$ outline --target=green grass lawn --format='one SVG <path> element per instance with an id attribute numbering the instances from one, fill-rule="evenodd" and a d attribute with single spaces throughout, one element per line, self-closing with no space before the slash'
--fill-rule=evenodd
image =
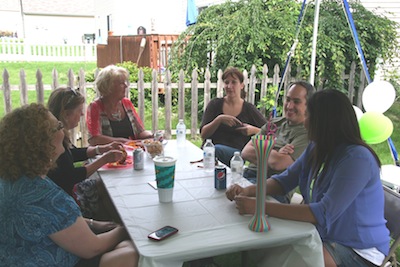
<path id="1" fill-rule="evenodd" d="M 3 83 L 3 75 L 5 68 L 9 74 L 9 80 L 11 85 L 20 85 L 20 79 L 19 77 L 21 69 L 24 69 L 26 76 L 26 80 L 28 85 L 36 84 L 36 74 L 39 68 L 43 76 L 43 84 L 52 84 L 52 73 L 53 69 L 57 70 L 59 77 L 59 84 L 67 84 L 67 74 L 70 68 L 74 71 L 76 76 L 81 68 L 86 71 L 91 71 L 96 69 L 96 62 L 81 62 L 77 63 L 71 62 L 9 62 L 0 62 L 1 78 L 1 83 Z"/>

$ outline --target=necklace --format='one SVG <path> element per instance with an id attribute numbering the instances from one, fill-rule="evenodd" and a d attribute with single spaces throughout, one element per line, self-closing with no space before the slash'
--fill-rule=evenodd
<path id="1" fill-rule="evenodd" d="M 119 108 L 117 111 L 118 112 L 112 113 L 111 114 L 112 118 L 118 121 L 121 121 L 121 112 Z"/>
<path id="2" fill-rule="evenodd" d="M 116 105 L 116 111 L 114 112 L 112 112 L 110 106 L 112 106 L 111 103 L 108 101 L 106 104 L 106 100 L 105 102 L 103 97 L 102 99 L 101 97 L 101 101 L 104 103 L 102 104 L 106 107 L 103 109 L 108 110 L 108 111 L 111 116 L 111 118 L 115 120 L 120 121 L 122 120 L 122 116 L 121 111 L 118 105 L 121 103 L 119 101 Z M 108 103 L 110 103 L 111 104 L 105 105 Z"/>

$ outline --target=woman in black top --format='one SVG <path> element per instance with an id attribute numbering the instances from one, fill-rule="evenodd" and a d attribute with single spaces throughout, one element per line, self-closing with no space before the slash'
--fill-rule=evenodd
<path id="1" fill-rule="evenodd" d="M 203 116 L 200 128 L 200 133 L 203 140 L 211 139 L 215 146 L 215 155 L 220 161 L 229 166 L 231 158 L 235 151 L 241 151 L 250 139 L 252 135 L 256 134 L 260 131 L 260 127 L 264 125 L 267 120 L 259 110 L 252 104 L 245 101 L 246 92 L 244 90 L 244 75 L 237 68 L 229 67 L 223 73 L 222 78 L 224 85 L 225 96 L 221 98 L 215 98 L 209 102 Z"/>
<path id="2" fill-rule="evenodd" d="M 88 178 L 95 172 L 106 163 L 114 162 L 119 160 L 123 157 L 122 144 L 115 142 L 109 144 L 79 148 L 73 145 L 70 140 L 69 131 L 77 126 L 83 113 L 83 106 L 85 99 L 79 92 L 71 88 L 60 87 L 54 90 L 49 97 L 48 107 L 55 117 L 64 124 L 65 137 L 63 143 L 65 151 L 57 160 L 57 168 L 50 170 L 48 176 L 58 185 L 77 200 L 81 207 L 82 212 L 85 217 L 94 218 L 102 220 L 107 219 L 115 219 L 115 212 L 110 201 L 107 197 L 104 187 L 98 178 Z M 101 155 L 97 160 L 80 167 L 75 167 L 73 162 L 80 162 L 96 156 Z M 113 215 L 109 214 L 111 211 Z"/>

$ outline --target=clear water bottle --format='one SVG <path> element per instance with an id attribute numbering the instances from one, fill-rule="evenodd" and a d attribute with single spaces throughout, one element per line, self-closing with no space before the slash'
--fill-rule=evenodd
<path id="1" fill-rule="evenodd" d="M 230 165 L 232 176 L 232 184 L 239 183 L 240 183 L 240 180 L 243 174 L 243 170 L 244 162 L 239 151 L 235 151 L 237 152 L 234 152 L 234 156 L 231 158 Z"/>
<path id="2" fill-rule="evenodd" d="M 179 121 L 176 128 L 176 132 L 177 144 L 179 146 L 184 146 L 186 138 L 186 127 L 183 119 L 179 119 Z"/>
<path id="3" fill-rule="evenodd" d="M 214 172 L 215 166 L 215 149 L 214 144 L 213 144 L 211 139 L 206 139 L 206 142 L 203 147 L 203 162 L 204 168 L 206 172 Z"/>

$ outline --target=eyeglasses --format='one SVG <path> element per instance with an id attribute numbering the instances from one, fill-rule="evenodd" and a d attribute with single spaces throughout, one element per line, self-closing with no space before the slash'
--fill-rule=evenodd
<path id="1" fill-rule="evenodd" d="M 64 127 L 63 123 L 60 121 L 57 122 L 57 127 L 52 129 L 52 130 L 54 133 L 63 129 Z"/>

